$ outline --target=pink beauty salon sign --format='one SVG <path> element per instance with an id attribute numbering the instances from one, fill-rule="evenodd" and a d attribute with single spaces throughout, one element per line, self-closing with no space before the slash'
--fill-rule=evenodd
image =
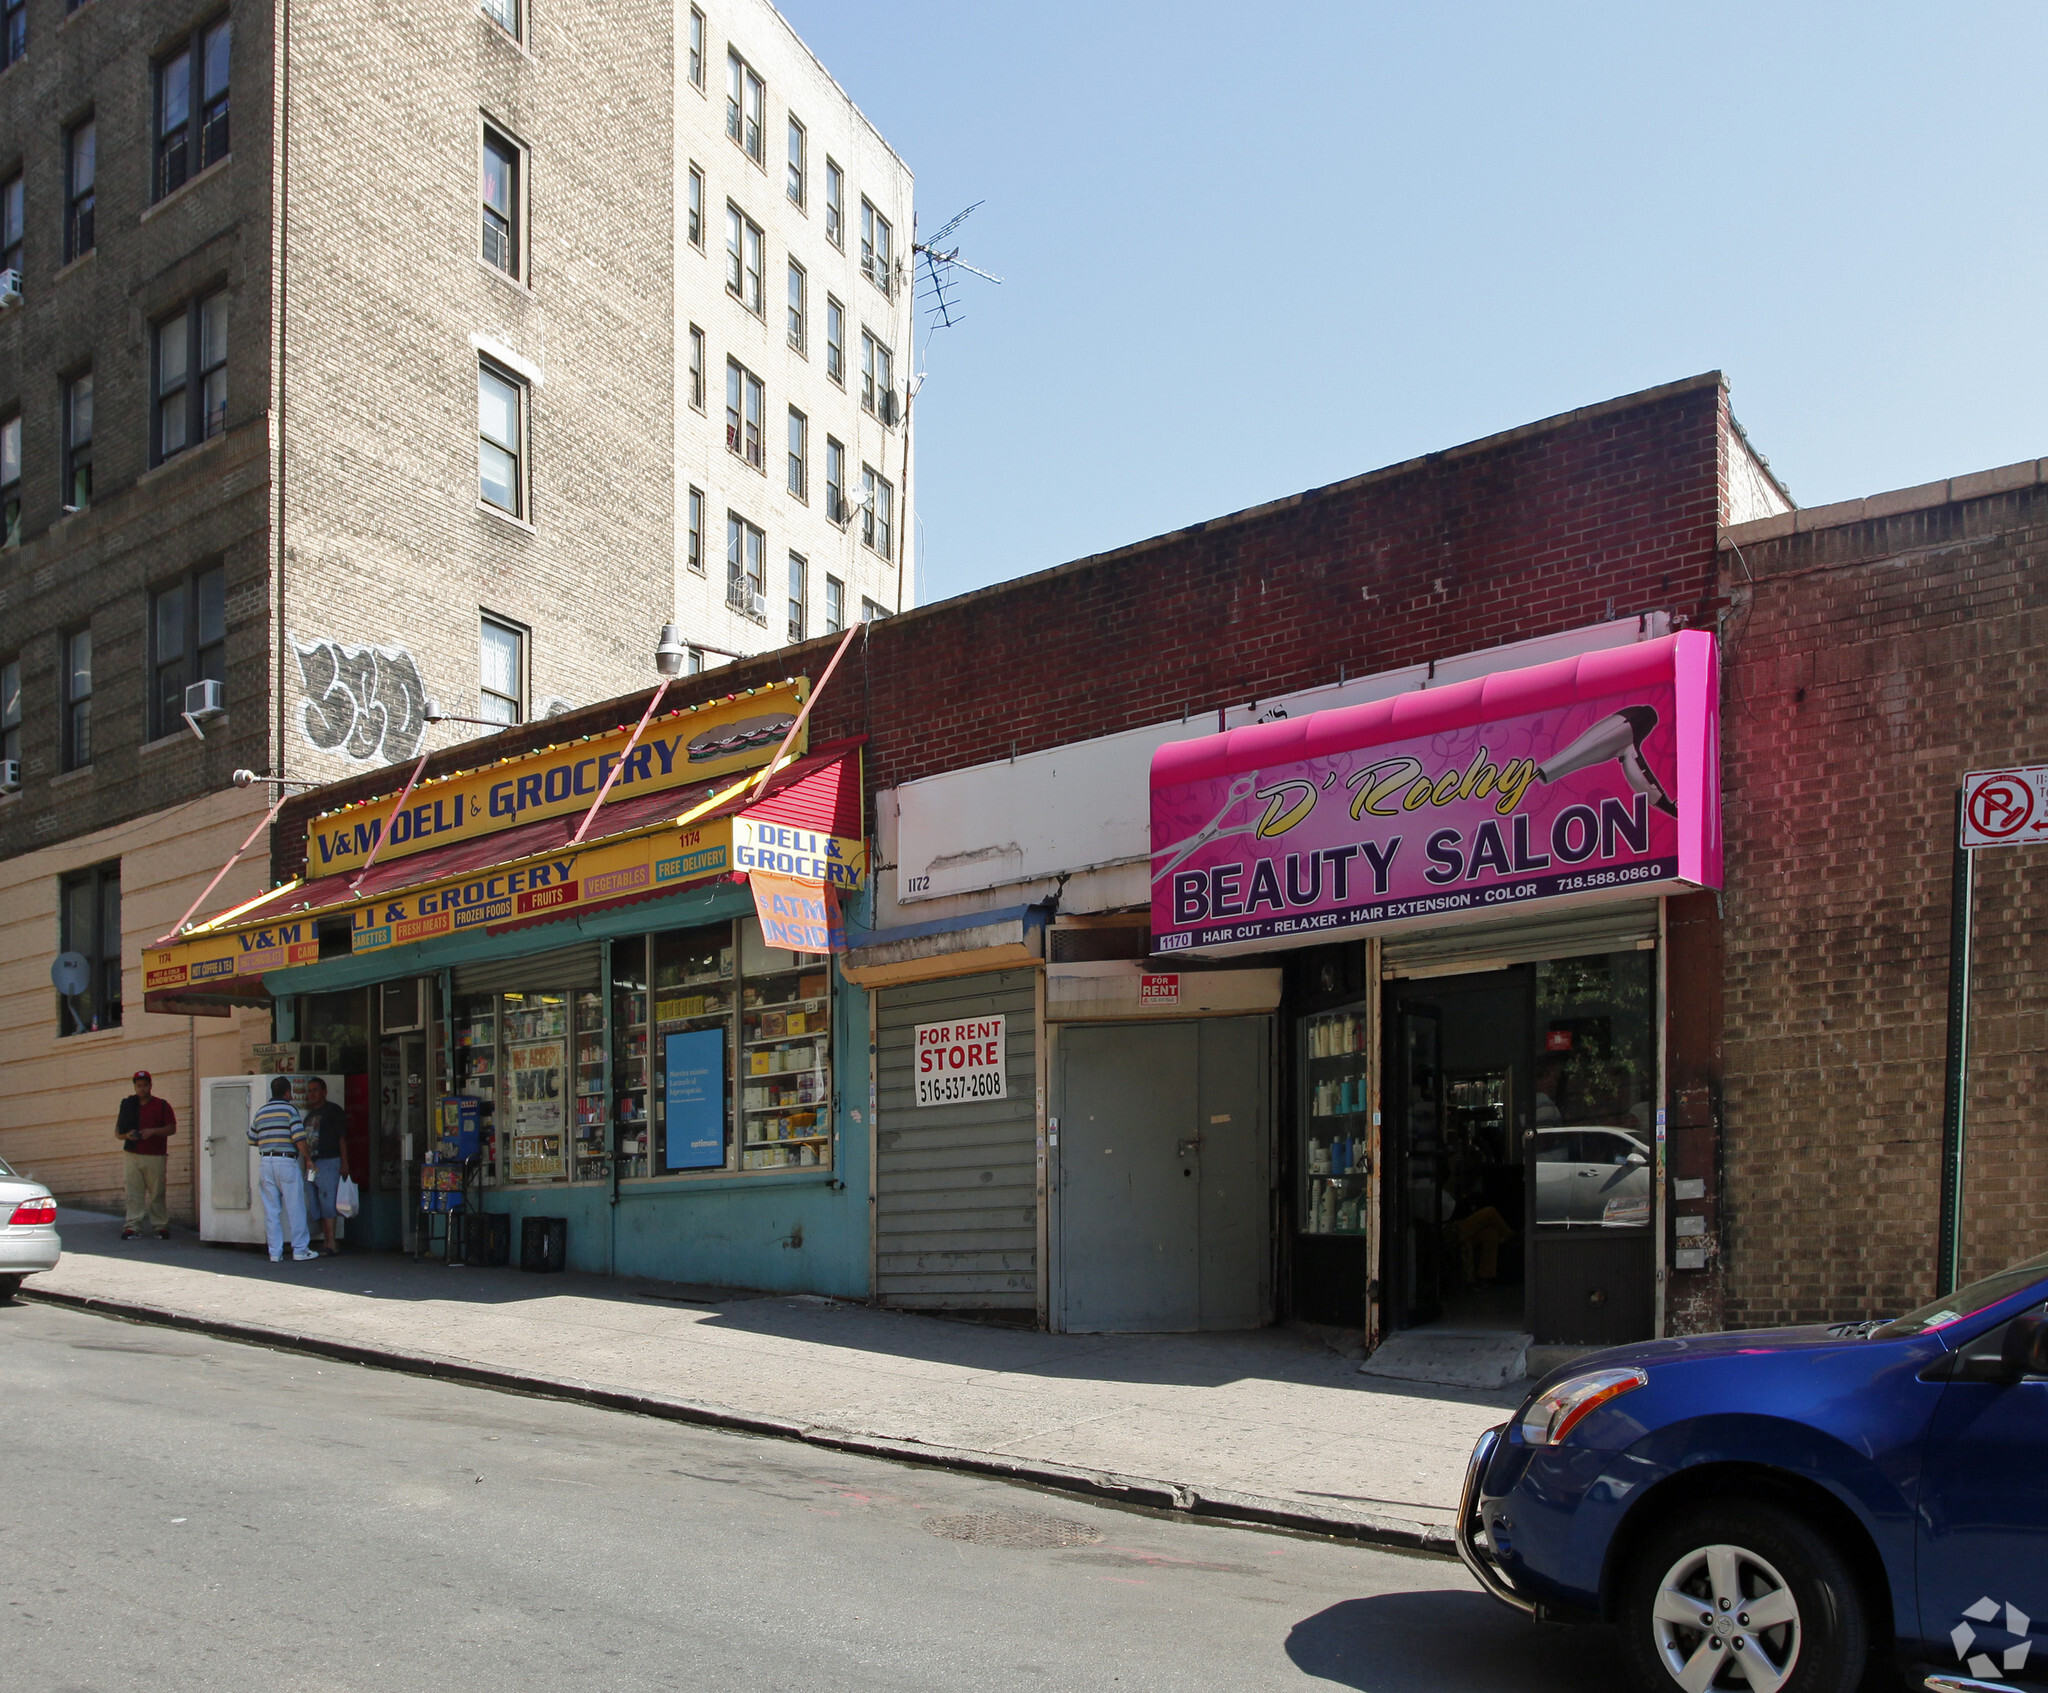
<path id="1" fill-rule="evenodd" d="M 1461 921 L 1533 906 L 1721 885 L 1716 646 L 1704 631 L 1671 637 L 1162 747 L 1151 762 L 1152 924 L 1155 951 L 1239 951 Z"/>

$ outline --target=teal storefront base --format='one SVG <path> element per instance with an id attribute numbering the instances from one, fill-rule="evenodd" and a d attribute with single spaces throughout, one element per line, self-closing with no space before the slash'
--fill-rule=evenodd
<path id="1" fill-rule="evenodd" d="M 581 1183 L 483 1190 L 481 1208 L 511 1218 L 511 1263 L 518 1263 L 521 1220 L 557 1216 L 567 1222 L 567 1268 L 582 1272 L 858 1299 L 869 1297 L 869 1022 L 866 992 L 839 979 L 835 970 L 832 1041 L 835 1168 L 632 1180 L 617 1184 Z M 720 882 L 626 909 L 492 937 L 473 935 L 358 957 L 342 957 L 265 976 L 266 985 L 284 1013 L 292 995 L 338 991 L 483 961 L 511 960 L 586 940 L 611 939 L 738 918 L 753 910 L 745 889 Z M 397 1215 L 374 1207 L 365 1245 L 396 1246 Z M 290 1039 L 288 1012 L 279 1022 Z"/>

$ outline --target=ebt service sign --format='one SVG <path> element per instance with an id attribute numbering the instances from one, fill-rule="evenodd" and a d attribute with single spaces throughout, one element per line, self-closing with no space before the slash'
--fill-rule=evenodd
<path id="1" fill-rule="evenodd" d="M 1000 1015 L 914 1026 L 915 1104 L 920 1107 L 1006 1099 L 1006 1049 L 1005 1016 Z"/>

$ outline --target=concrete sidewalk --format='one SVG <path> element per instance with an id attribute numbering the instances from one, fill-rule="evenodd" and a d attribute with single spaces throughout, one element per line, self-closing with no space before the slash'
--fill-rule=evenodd
<path id="1" fill-rule="evenodd" d="M 22 1295 L 359 1361 L 974 1470 L 1150 1505 L 1443 1552 L 1466 1457 L 1479 1431 L 1504 1417 L 1522 1390 L 1467 1391 L 1360 1376 L 1356 1364 L 1287 1330 L 1175 1336 L 1063 1336 L 794 1297 L 595 1277 L 449 1268 L 389 1254 L 350 1254 L 305 1265 L 270 1265 L 259 1251 L 203 1245 L 182 1230 L 171 1242 L 119 1240 L 119 1219 L 70 1210 L 59 1214 L 65 1255 L 56 1272 L 30 1278 Z"/>

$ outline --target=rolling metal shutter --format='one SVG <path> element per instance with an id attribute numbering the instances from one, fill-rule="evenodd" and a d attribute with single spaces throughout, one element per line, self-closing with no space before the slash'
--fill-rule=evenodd
<path id="1" fill-rule="evenodd" d="M 946 1309 L 1036 1309 L 1038 1280 L 1036 1164 L 1037 1060 L 1036 971 L 1019 969 L 877 990 L 877 1135 L 875 1229 L 875 1295 L 884 1305 Z M 915 1025 L 998 1014 L 1006 1017 L 1006 1099 L 919 1108 L 915 1103 L 912 1057 Z"/>
<path id="2" fill-rule="evenodd" d="M 587 942 L 580 945 L 457 967 L 453 973 L 453 991 L 458 995 L 515 992 L 575 992 L 601 988 L 601 943 Z"/>
<path id="3" fill-rule="evenodd" d="M 1660 902 L 1654 898 L 1480 924 L 1472 924 L 1391 937 L 1381 943 L 1381 972 L 1384 978 L 1412 978 L 1487 971 L 1517 963 L 1635 949 L 1656 944 Z"/>

